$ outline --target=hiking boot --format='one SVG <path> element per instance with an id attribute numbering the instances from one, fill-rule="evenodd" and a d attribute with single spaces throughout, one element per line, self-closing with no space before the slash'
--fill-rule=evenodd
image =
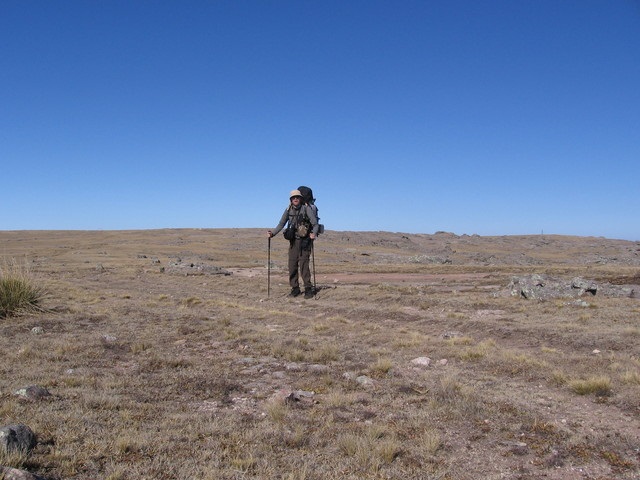
<path id="1" fill-rule="evenodd" d="M 315 293 L 313 289 L 314 288 L 307 288 L 305 289 L 304 298 L 307 299 L 311 298 L 313 297 Z"/>
<path id="2" fill-rule="evenodd" d="M 299 287 L 294 287 L 288 296 L 293 298 L 299 296 L 301 293 L 301 291 Z"/>

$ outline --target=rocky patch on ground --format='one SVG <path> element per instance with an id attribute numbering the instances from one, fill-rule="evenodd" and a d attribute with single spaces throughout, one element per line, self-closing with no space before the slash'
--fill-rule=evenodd
<path id="1" fill-rule="evenodd" d="M 598 283 L 578 277 L 568 280 L 539 274 L 525 276 L 513 277 L 507 288 L 511 295 L 521 297 L 528 299 L 536 299 L 545 300 L 559 298 L 575 298 L 585 296 L 624 297 L 631 298 L 635 296 L 635 290 L 632 286 L 617 285 L 613 285 L 609 283 Z"/>
<path id="2" fill-rule="evenodd" d="M 165 273 L 187 276 L 202 275 L 231 275 L 232 273 L 226 269 L 213 265 L 207 263 L 187 260 L 184 260 L 179 258 L 167 264 L 169 265 L 163 269 Z"/>

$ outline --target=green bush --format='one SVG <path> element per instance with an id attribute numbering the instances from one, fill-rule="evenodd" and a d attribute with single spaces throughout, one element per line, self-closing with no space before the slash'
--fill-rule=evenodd
<path id="1" fill-rule="evenodd" d="M 14 261 L 9 262 L 4 262 L 0 267 L 0 318 L 7 317 L 29 311 L 42 311 L 43 309 L 41 305 L 46 293 L 42 287 L 38 286 L 31 276 L 27 267 L 22 267 Z"/>

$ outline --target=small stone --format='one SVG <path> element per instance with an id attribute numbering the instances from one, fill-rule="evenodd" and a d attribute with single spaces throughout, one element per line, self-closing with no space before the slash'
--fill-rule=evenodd
<path id="1" fill-rule="evenodd" d="M 450 332 L 446 332 L 441 335 L 441 338 L 446 339 L 459 338 L 464 336 L 461 332 L 455 331 L 448 331 Z"/>
<path id="2" fill-rule="evenodd" d="M 310 391 L 298 390 L 294 392 L 295 399 L 299 400 L 305 398 L 310 398 L 314 397 L 315 393 L 316 392 Z"/>
<path id="3" fill-rule="evenodd" d="M 597 349 L 594 349 L 592 352 L 592 354 L 597 355 L 601 353 L 601 351 Z"/>
<path id="4" fill-rule="evenodd" d="M 510 442 L 510 449 L 509 447 L 510 452 L 516 455 L 526 455 L 528 452 L 528 447 L 526 443 L 522 442 Z"/>
<path id="5" fill-rule="evenodd" d="M 418 366 L 424 367 L 428 367 L 431 363 L 431 359 L 427 357 L 418 357 L 411 360 L 411 364 Z"/>
<path id="6" fill-rule="evenodd" d="M 303 365 L 294 362 L 290 362 L 290 363 L 285 364 L 285 369 L 288 371 L 296 372 L 303 371 L 304 369 Z"/>
<path id="7" fill-rule="evenodd" d="M 293 394 L 294 393 L 292 389 L 288 388 L 282 388 L 274 393 L 271 397 L 271 400 L 277 403 L 286 403 L 288 400 Z"/>
<path id="8" fill-rule="evenodd" d="M 308 371 L 314 373 L 327 373 L 331 370 L 329 366 L 328 365 L 318 364 L 312 364 L 308 366 Z"/>
<path id="9" fill-rule="evenodd" d="M 22 470 L 10 467 L 4 467 L 0 466 L 0 478 L 3 478 L 5 480 L 46 480 L 42 477 L 24 470 Z"/>
<path id="10" fill-rule="evenodd" d="M 31 328 L 31 333 L 36 335 L 45 333 L 43 327 L 38 326 Z"/>
<path id="11" fill-rule="evenodd" d="M 19 389 L 14 394 L 24 400 L 37 401 L 51 396 L 50 392 L 46 388 L 36 385 L 32 385 L 27 387 Z"/>
<path id="12" fill-rule="evenodd" d="M 371 387 L 375 384 L 374 380 L 369 377 L 365 375 L 361 375 L 356 378 L 355 381 L 359 384 L 365 387 Z"/>

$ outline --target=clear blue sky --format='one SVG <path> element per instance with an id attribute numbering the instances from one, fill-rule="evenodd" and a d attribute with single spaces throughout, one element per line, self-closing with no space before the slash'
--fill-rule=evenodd
<path id="1" fill-rule="evenodd" d="M 303 183 L 313 187 L 327 229 L 494 235 L 553 233 L 640 240 L 640 0 L 597 0 L 285 1 L 3 0 L 0 4 L 0 229 L 142 229 L 172 227 L 274 227 L 287 204 L 289 191 Z"/>

